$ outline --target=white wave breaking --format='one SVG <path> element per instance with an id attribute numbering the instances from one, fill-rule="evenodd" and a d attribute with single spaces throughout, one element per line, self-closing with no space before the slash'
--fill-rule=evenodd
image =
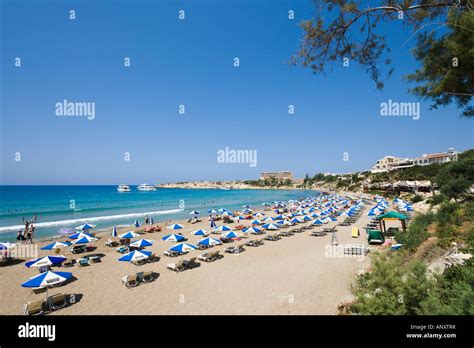
<path id="1" fill-rule="evenodd" d="M 185 210 L 183 209 L 174 209 L 170 210 L 166 210 L 150 212 L 138 213 L 134 213 L 114 215 L 94 217 L 87 217 L 75 219 L 64 220 L 45 222 L 40 222 L 34 224 L 36 228 L 47 227 L 63 227 L 69 225 L 80 223 L 101 221 L 114 220 L 118 219 L 127 218 L 141 217 L 147 215 L 159 215 L 176 213 Z M 24 225 L 13 225 L 11 226 L 0 227 L 0 233 L 4 232 L 17 231 L 24 228 Z"/>

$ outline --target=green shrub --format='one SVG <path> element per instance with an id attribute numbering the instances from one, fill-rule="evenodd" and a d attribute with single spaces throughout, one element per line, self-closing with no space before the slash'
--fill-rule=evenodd
<path id="1" fill-rule="evenodd" d="M 414 250 L 424 241 L 429 237 L 428 226 L 435 221 L 435 215 L 432 213 L 426 213 L 428 214 L 416 215 L 411 222 L 405 232 L 401 231 L 397 232 L 395 236 L 396 241 L 404 245 L 404 249 L 405 248 L 409 250 Z"/>
<path id="2" fill-rule="evenodd" d="M 437 194 L 428 199 L 427 202 L 428 203 L 432 206 L 435 206 L 442 203 L 446 202 L 448 199 L 445 195 L 441 194 Z"/>
<path id="3" fill-rule="evenodd" d="M 412 203 L 417 203 L 423 201 L 423 197 L 417 194 L 417 195 L 414 196 L 412 200 Z"/>

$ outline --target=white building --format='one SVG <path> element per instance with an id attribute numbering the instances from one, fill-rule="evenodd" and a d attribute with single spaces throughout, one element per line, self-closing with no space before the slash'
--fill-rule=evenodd
<path id="1" fill-rule="evenodd" d="M 420 157 L 412 158 L 400 158 L 392 156 L 387 156 L 377 161 L 370 171 L 374 173 L 386 172 L 416 166 L 424 166 L 434 164 L 441 164 L 456 161 L 458 160 L 458 155 L 460 152 L 456 151 L 451 147 L 447 152 L 443 152 L 430 154 L 425 154 Z"/>

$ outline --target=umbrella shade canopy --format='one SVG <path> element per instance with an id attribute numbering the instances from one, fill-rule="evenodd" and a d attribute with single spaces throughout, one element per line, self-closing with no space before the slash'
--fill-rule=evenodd
<path id="1" fill-rule="evenodd" d="M 262 217 L 266 214 L 263 214 L 259 212 L 256 213 L 254 213 L 253 216 L 257 218 Z"/>
<path id="2" fill-rule="evenodd" d="M 66 260 L 66 257 L 65 257 L 61 255 L 57 256 L 47 256 L 30 261 L 25 263 L 25 266 L 29 268 L 34 267 L 50 266 L 56 264 L 58 264 Z"/>
<path id="3" fill-rule="evenodd" d="M 50 250 L 57 249 L 65 247 L 71 246 L 71 243 L 69 242 L 55 242 L 41 248 L 41 250 Z"/>
<path id="4" fill-rule="evenodd" d="M 192 211 L 188 213 L 191 215 L 196 215 L 200 214 L 200 212 L 195 210 Z"/>
<path id="5" fill-rule="evenodd" d="M 231 239 L 234 238 L 239 238 L 240 236 L 240 235 L 233 231 L 227 233 L 222 235 L 225 238 Z"/>
<path id="6" fill-rule="evenodd" d="M 393 211 L 386 213 L 381 215 L 376 218 L 377 220 L 386 219 L 395 219 L 404 220 L 407 218 L 406 215 Z"/>
<path id="7" fill-rule="evenodd" d="M 92 242 L 98 240 L 97 238 L 86 235 L 87 236 L 84 236 L 75 240 L 73 243 L 76 244 L 87 244 Z"/>
<path id="8" fill-rule="evenodd" d="M 72 277 L 72 273 L 68 272 L 56 272 L 48 271 L 43 273 L 42 273 L 31 278 L 27 281 L 20 285 L 23 287 L 34 288 L 38 288 L 55 285 L 59 284 L 64 282 Z"/>
<path id="9" fill-rule="evenodd" d="M 311 224 L 317 225 L 321 225 L 324 223 L 320 220 L 318 219 L 312 222 L 314 223 Z"/>
<path id="10" fill-rule="evenodd" d="M 223 225 L 221 226 L 220 226 L 216 228 L 215 227 L 215 231 L 223 232 L 227 231 L 231 231 L 231 228 L 227 227 L 229 226 Z"/>
<path id="11" fill-rule="evenodd" d="M 226 212 L 222 213 L 222 216 L 226 217 L 227 216 L 232 216 L 234 215 L 230 212 L 228 211 L 224 211 Z"/>
<path id="12" fill-rule="evenodd" d="M 174 246 L 169 249 L 171 251 L 182 252 L 186 252 L 191 251 L 196 249 L 198 248 L 194 245 L 187 243 L 180 243 Z"/>
<path id="13" fill-rule="evenodd" d="M 259 229 L 255 227 L 248 227 L 250 228 L 246 228 L 242 231 L 245 233 L 259 233 L 263 232 Z"/>
<path id="14" fill-rule="evenodd" d="M 200 236 L 207 236 L 209 234 L 206 230 L 200 229 L 196 230 L 193 233 L 193 235 Z"/>
<path id="15" fill-rule="evenodd" d="M 290 221 L 293 223 L 301 223 L 301 220 L 295 217 L 296 218 L 294 218 Z"/>
<path id="16" fill-rule="evenodd" d="M 134 227 L 136 228 L 140 227 L 140 225 L 137 219 L 136 219 L 133 224 Z"/>
<path id="17" fill-rule="evenodd" d="M 304 217 L 303 215 L 303 221 L 311 221 L 311 218 L 309 216 L 305 215 Z"/>
<path id="18" fill-rule="evenodd" d="M 149 251 L 141 251 L 135 250 L 124 255 L 117 260 L 119 261 L 128 262 L 137 261 L 149 258 L 150 257 L 152 253 Z"/>
<path id="19" fill-rule="evenodd" d="M 252 210 L 247 208 L 247 209 L 242 210 L 243 213 L 251 213 L 252 211 Z"/>
<path id="20" fill-rule="evenodd" d="M 213 209 L 209 210 L 208 209 L 208 213 L 212 214 L 216 214 L 219 212 L 217 210 Z"/>
<path id="21" fill-rule="evenodd" d="M 74 229 L 78 230 L 88 230 L 94 228 L 96 225 L 85 223 L 85 224 L 78 226 Z"/>
<path id="22" fill-rule="evenodd" d="M 252 225 L 259 225 L 262 223 L 258 220 L 253 220 L 252 223 Z"/>
<path id="23" fill-rule="evenodd" d="M 167 226 L 167 229 L 174 230 L 182 229 L 183 227 L 182 225 L 178 224 L 174 224 Z"/>
<path id="24" fill-rule="evenodd" d="M 152 240 L 142 239 L 134 241 L 129 245 L 132 247 L 137 247 L 139 248 L 151 246 L 155 243 Z"/>
<path id="25" fill-rule="evenodd" d="M 13 249 L 16 245 L 16 244 L 8 242 L 1 242 L 0 245 L 0 250 L 4 250 Z"/>
<path id="26" fill-rule="evenodd" d="M 274 224 L 268 223 L 261 226 L 264 228 L 270 230 L 274 230 L 279 229 L 277 228 L 279 227 Z"/>
<path id="27" fill-rule="evenodd" d="M 167 241 L 175 242 L 184 240 L 185 238 L 184 236 L 177 234 L 170 234 L 163 237 L 162 236 L 162 240 Z"/>
<path id="28" fill-rule="evenodd" d="M 117 237 L 118 233 L 117 235 L 117 230 L 116 226 L 114 226 L 111 234 L 113 237 Z"/>
<path id="29" fill-rule="evenodd" d="M 207 245 L 205 246 L 219 245 L 223 243 L 219 240 L 214 238 L 207 237 L 209 238 L 205 238 L 198 242 L 199 245 Z"/>
<path id="30" fill-rule="evenodd" d="M 141 236 L 138 233 L 131 231 L 125 233 L 120 235 L 121 238 L 130 239 L 135 238 Z"/>
<path id="31" fill-rule="evenodd" d="M 69 236 L 70 239 L 77 239 L 81 238 L 85 236 L 90 236 L 90 234 L 82 232 L 78 232 L 80 233 L 76 233 Z"/>

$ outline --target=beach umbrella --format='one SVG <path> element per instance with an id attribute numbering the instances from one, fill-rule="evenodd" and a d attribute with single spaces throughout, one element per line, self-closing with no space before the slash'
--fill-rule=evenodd
<path id="1" fill-rule="evenodd" d="M 80 232 L 69 236 L 70 239 L 76 239 L 81 238 L 85 236 L 89 236 L 90 238 L 90 234 L 84 232 Z"/>
<path id="2" fill-rule="evenodd" d="M 8 242 L 0 242 L 0 250 L 4 250 L 13 249 L 16 245 L 16 244 Z"/>
<path id="3" fill-rule="evenodd" d="M 182 225 L 178 224 L 173 224 L 169 226 L 167 226 L 167 229 L 174 230 L 182 229 L 183 227 Z"/>
<path id="4" fill-rule="evenodd" d="M 245 218 L 241 216 L 238 216 L 233 219 L 239 221 L 241 220 L 245 220 Z"/>
<path id="5" fill-rule="evenodd" d="M 317 225 L 321 225 L 324 223 L 319 219 L 315 220 L 312 222 L 312 224 Z"/>
<path id="6" fill-rule="evenodd" d="M 216 211 L 219 213 L 223 213 L 227 211 L 227 209 L 223 208 L 221 208 Z"/>
<path id="7" fill-rule="evenodd" d="M 262 225 L 262 227 L 268 230 L 276 230 L 278 229 L 278 225 L 277 227 L 276 225 L 271 223 L 267 223 L 267 224 Z"/>
<path id="8" fill-rule="evenodd" d="M 152 240 L 142 239 L 134 241 L 129 245 L 132 247 L 136 247 L 141 248 L 151 246 L 155 243 Z"/>
<path id="9" fill-rule="evenodd" d="M 217 210 L 213 209 L 209 210 L 208 209 L 208 213 L 212 214 L 216 214 L 219 212 Z"/>
<path id="10" fill-rule="evenodd" d="M 205 238 L 198 242 L 199 245 L 204 245 L 208 246 L 219 245 L 223 243 L 219 240 L 214 238 L 207 237 L 209 238 Z"/>
<path id="11" fill-rule="evenodd" d="M 53 265 L 58 264 L 62 262 L 67 259 L 67 258 L 61 255 L 57 255 L 59 256 L 46 256 L 41 258 L 35 259 L 25 263 L 25 266 L 29 268 L 34 267 L 50 266 Z"/>
<path id="12" fill-rule="evenodd" d="M 170 234 L 163 237 L 162 236 L 162 240 L 167 241 L 175 242 L 184 240 L 185 238 L 184 236 L 177 234 Z"/>
<path id="13" fill-rule="evenodd" d="M 187 243 L 179 243 L 169 249 L 171 251 L 182 252 L 180 253 L 191 251 L 196 249 L 198 248 L 194 245 Z"/>
<path id="14" fill-rule="evenodd" d="M 150 225 L 153 225 L 154 224 L 154 220 L 151 216 L 150 218 L 149 222 L 150 220 Z"/>
<path id="15" fill-rule="evenodd" d="M 72 245 L 71 244 L 70 242 L 55 242 L 41 248 L 41 250 L 50 250 L 59 249 L 64 247 L 68 247 Z"/>
<path id="16" fill-rule="evenodd" d="M 116 226 L 114 226 L 111 234 L 113 238 L 114 237 L 117 237 L 118 233 L 117 235 L 117 230 Z"/>
<path id="17" fill-rule="evenodd" d="M 245 208 L 249 208 L 252 206 L 248 205 L 244 205 L 241 207 Z"/>
<path id="18" fill-rule="evenodd" d="M 195 210 L 194 210 L 190 212 L 189 211 L 189 215 L 196 215 L 200 214 L 200 212 Z"/>
<path id="19" fill-rule="evenodd" d="M 240 235 L 233 231 L 231 231 L 227 233 L 222 235 L 225 238 L 230 239 L 235 238 L 239 238 L 240 236 Z"/>
<path id="20" fill-rule="evenodd" d="M 252 211 L 252 210 L 247 208 L 247 209 L 242 210 L 242 212 L 248 214 L 246 213 L 251 213 Z"/>
<path id="21" fill-rule="evenodd" d="M 266 215 L 260 212 L 256 212 L 258 213 L 254 213 L 253 216 L 257 218 L 264 217 L 262 216 Z"/>
<path id="22" fill-rule="evenodd" d="M 253 227 L 246 228 L 242 231 L 245 233 L 255 233 L 255 234 L 263 232 L 261 230 L 257 228 L 252 226 Z"/>
<path id="23" fill-rule="evenodd" d="M 118 259 L 118 261 L 129 262 L 137 261 L 149 258 L 151 256 L 152 252 L 148 251 L 142 251 L 144 250 L 138 251 L 140 250 L 135 250 L 124 255 Z"/>
<path id="24" fill-rule="evenodd" d="M 136 228 L 140 227 L 140 225 L 137 219 L 136 218 L 133 224 L 134 227 Z"/>
<path id="25" fill-rule="evenodd" d="M 229 226 L 223 225 L 222 226 L 216 227 L 215 230 L 216 231 L 220 232 L 231 231 L 231 228 L 227 227 Z"/>
<path id="26" fill-rule="evenodd" d="M 226 217 L 227 216 L 232 216 L 234 215 L 230 212 L 228 211 L 224 211 L 226 212 L 222 213 L 222 216 Z"/>
<path id="27" fill-rule="evenodd" d="M 124 233 L 120 235 L 120 237 L 126 239 L 130 239 L 135 238 L 141 236 L 138 233 L 131 231 Z"/>
<path id="28" fill-rule="evenodd" d="M 291 223 L 295 224 L 293 223 L 301 223 L 301 220 L 296 217 L 292 219 L 291 222 Z"/>
<path id="29" fill-rule="evenodd" d="M 196 230 L 191 234 L 198 236 L 207 236 L 209 234 L 206 230 L 200 229 Z"/>
<path id="30" fill-rule="evenodd" d="M 252 221 L 252 225 L 259 225 L 262 223 L 258 220 L 256 219 Z"/>
<path id="31" fill-rule="evenodd" d="M 21 284 L 22 287 L 35 288 L 40 288 L 47 287 L 55 285 L 62 283 L 66 281 L 72 277 L 72 273 L 68 272 L 57 272 L 47 271 L 35 276 L 30 278 L 29 280 Z"/>
<path id="32" fill-rule="evenodd" d="M 97 226 L 96 225 L 85 223 L 85 224 L 78 226 L 74 229 L 78 230 L 88 230 L 93 228 Z"/>
<path id="33" fill-rule="evenodd" d="M 285 225 L 289 226 L 293 224 L 290 221 L 286 220 L 280 220 L 276 222 L 278 223 L 276 224 L 281 225 Z"/>
<path id="34" fill-rule="evenodd" d="M 262 220 L 265 222 L 272 222 L 273 220 L 273 218 L 269 217 L 266 218 Z"/>
<path id="35" fill-rule="evenodd" d="M 311 221 L 311 218 L 309 216 L 305 215 L 304 217 L 303 215 L 303 221 L 308 222 L 306 221 Z"/>
<path id="36" fill-rule="evenodd" d="M 266 207 L 271 206 L 271 204 L 266 202 L 262 203 L 262 205 Z"/>
<path id="37" fill-rule="evenodd" d="M 90 235 L 86 235 L 73 241 L 74 244 L 87 244 L 92 242 L 98 240 L 97 238 L 89 236 Z"/>

